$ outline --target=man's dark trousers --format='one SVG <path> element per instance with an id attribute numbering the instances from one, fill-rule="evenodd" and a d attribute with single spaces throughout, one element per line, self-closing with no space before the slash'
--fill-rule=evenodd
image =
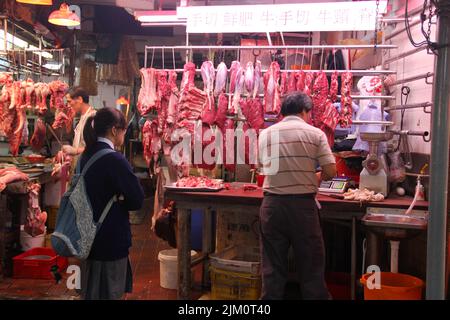
<path id="1" fill-rule="evenodd" d="M 316 204 L 314 198 L 314 194 L 302 195 L 275 195 L 266 193 L 260 211 L 260 243 L 262 262 L 262 292 L 261 299 L 283 299 L 288 275 L 288 249 L 292 245 L 294 252 L 296 265 L 298 272 L 302 299 L 330 299 L 331 297 L 327 289 L 324 277 L 325 261 L 325 254 L 321 228 Z"/>

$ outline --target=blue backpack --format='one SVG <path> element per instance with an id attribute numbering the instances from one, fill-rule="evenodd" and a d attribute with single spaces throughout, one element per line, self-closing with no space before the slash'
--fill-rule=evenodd
<path id="1" fill-rule="evenodd" d="M 55 229 L 51 237 L 51 243 L 53 248 L 58 255 L 65 257 L 75 257 L 81 260 L 87 259 L 96 235 L 99 230 L 111 207 L 117 200 L 116 195 L 111 198 L 104 209 L 98 222 L 94 223 L 93 212 L 86 190 L 84 176 L 93 163 L 105 155 L 116 151 L 108 148 L 97 151 L 89 160 L 80 175 L 80 160 L 78 161 L 75 173 L 70 183 L 69 190 L 63 195 L 58 212 Z"/>

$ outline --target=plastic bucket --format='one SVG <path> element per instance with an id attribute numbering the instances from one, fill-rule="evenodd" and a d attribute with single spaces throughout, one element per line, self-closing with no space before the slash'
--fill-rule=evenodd
<path id="1" fill-rule="evenodd" d="M 422 289 L 425 283 L 420 279 L 409 275 L 398 273 L 382 272 L 380 273 L 381 283 L 381 288 L 379 289 L 374 288 L 370 290 L 367 286 L 367 282 L 368 278 L 375 274 L 372 273 L 364 274 L 360 280 L 360 281 L 364 286 L 364 300 L 422 300 Z"/>
<path id="2" fill-rule="evenodd" d="M 40 247 L 44 247 L 45 244 L 46 230 L 43 234 L 33 237 L 24 231 L 22 229 L 20 232 L 20 243 L 23 251 L 27 251 L 34 248 Z"/>
<path id="3" fill-rule="evenodd" d="M 158 259 L 160 262 L 160 286 L 167 289 L 177 289 L 178 279 L 178 263 L 177 259 L 178 249 L 170 249 L 168 250 L 164 250 L 160 251 L 158 255 Z M 197 253 L 191 249 L 191 258 Z"/>

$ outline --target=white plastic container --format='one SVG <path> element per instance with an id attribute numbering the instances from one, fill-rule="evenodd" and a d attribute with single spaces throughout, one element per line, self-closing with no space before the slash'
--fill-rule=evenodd
<path id="1" fill-rule="evenodd" d="M 40 247 L 44 247 L 45 243 L 46 231 L 46 227 L 44 233 L 40 235 L 33 237 L 27 233 L 23 230 L 23 226 L 21 226 L 20 236 L 20 240 L 21 246 L 23 251 L 27 251 L 33 248 Z"/>
<path id="2" fill-rule="evenodd" d="M 158 255 L 158 259 L 160 262 L 160 286 L 167 289 L 177 289 L 178 279 L 177 280 L 178 270 L 177 254 L 178 250 L 176 249 L 170 249 L 168 250 L 164 250 L 160 251 Z M 197 253 L 191 249 L 191 259 Z"/>

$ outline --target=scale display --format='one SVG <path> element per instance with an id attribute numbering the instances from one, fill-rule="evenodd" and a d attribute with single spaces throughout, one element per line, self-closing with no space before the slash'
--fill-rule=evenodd
<path id="1" fill-rule="evenodd" d="M 337 178 L 333 178 L 332 180 L 328 181 L 322 181 L 319 188 L 319 192 L 324 193 L 344 193 L 349 186 L 351 181 L 349 178 L 341 177 Z"/>

